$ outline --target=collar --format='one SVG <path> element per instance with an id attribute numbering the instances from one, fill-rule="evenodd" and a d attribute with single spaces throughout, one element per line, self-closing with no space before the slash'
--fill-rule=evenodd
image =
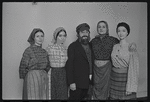
<path id="1" fill-rule="evenodd" d="M 102 39 L 108 37 L 110 35 L 106 34 L 105 36 L 101 35 L 96 35 L 95 38 L 100 39 L 101 39 L 102 36 Z"/>
<path id="2" fill-rule="evenodd" d="M 42 48 L 42 45 L 40 46 L 34 44 L 30 46 L 34 47 L 41 48 Z"/>

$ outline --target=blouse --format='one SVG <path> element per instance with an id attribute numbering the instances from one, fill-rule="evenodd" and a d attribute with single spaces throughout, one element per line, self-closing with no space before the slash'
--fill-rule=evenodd
<path id="1" fill-rule="evenodd" d="M 116 44 L 113 49 L 111 56 L 112 58 L 112 62 L 114 67 L 112 68 L 116 68 L 120 70 L 126 69 L 128 68 L 127 82 L 126 87 L 126 91 L 129 92 L 137 92 L 138 79 L 139 69 L 139 64 L 138 57 L 136 49 L 135 50 L 135 51 L 130 50 L 131 48 L 132 47 L 128 47 L 128 50 L 121 50 L 120 45 L 121 44 Z M 131 45 L 130 43 L 129 46 Z"/>
<path id="2" fill-rule="evenodd" d="M 120 42 L 119 41 L 117 38 L 110 36 L 106 35 L 108 36 L 104 36 L 102 39 L 98 36 L 97 36 L 93 39 L 92 40 L 90 43 L 91 43 L 92 50 L 94 54 L 95 59 L 100 60 L 110 60 L 112 50 L 114 45 Z"/>
<path id="3" fill-rule="evenodd" d="M 25 78 L 25 74 L 26 75 L 28 71 L 33 70 L 44 70 L 48 72 L 50 68 L 49 63 L 48 53 L 47 53 L 45 49 L 44 50 L 41 46 L 33 45 L 29 46 L 31 47 L 26 48 L 23 54 L 23 56 L 21 60 L 19 68 L 19 72 L 20 78 Z"/>
<path id="4" fill-rule="evenodd" d="M 50 61 L 50 66 L 53 67 L 58 67 L 56 68 L 60 67 L 64 67 L 66 62 L 68 58 L 67 55 L 67 51 L 65 47 L 60 46 L 56 44 L 52 45 L 48 45 L 48 47 L 46 49 L 48 53 Z"/>

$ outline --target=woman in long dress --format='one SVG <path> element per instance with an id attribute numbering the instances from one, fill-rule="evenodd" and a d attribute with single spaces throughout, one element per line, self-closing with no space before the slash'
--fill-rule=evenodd
<path id="1" fill-rule="evenodd" d="M 112 61 L 114 67 L 112 69 L 111 77 L 110 94 L 110 99 L 124 100 L 129 99 L 136 99 L 136 95 L 138 83 L 138 82 L 139 64 L 137 51 L 136 49 L 136 45 L 135 45 L 135 49 L 131 49 L 131 46 L 132 44 L 127 42 L 127 38 L 130 32 L 130 28 L 128 24 L 124 22 L 122 22 L 117 25 L 116 31 L 120 39 L 120 43 L 115 45 L 114 44 L 113 50 L 111 55 Z M 132 43 L 134 44 L 136 43 Z"/>
<path id="2" fill-rule="evenodd" d="M 50 78 L 49 82 L 49 86 L 50 88 L 49 93 L 51 93 L 49 99 L 54 100 L 63 100 L 68 99 L 68 91 L 66 79 L 66 72 L 65 65 L 68 58 L 67 55 L 67 50 L 65 46 L 64 47 L 64 43 L 66 40 L 67 34 L 65 29 L 62 27 L 57 28 L 54 32 L 54 40 L 53 38 L 54 43 L 53 45 L 49 45 L 47 48 L 48 53 L 49 55 L 51 70 L 49 72 L 49 78 Z"/>
<path id="3" fill-rule="evenodd" d="M 48 72 L 50 68 L 49 64 L 49 60 L 48 53 L 42 48 L 42 44 L 44 40 L 44 34 L 43 30 L 39 28 L 35 28 L 31 33 L 28 39 L 28 41 L 31 45 L 27 48 L 25 50 L 23 54 L 23 56 L 20 63 L 19 71 L 19 75 L 21 79 L 24 79 L 23 88 L 23 99 L 26 100 L 30 99 L 39 100 L 48 99 L 48 77 L 47 72 Z"/>
<path id="4" fill-rule="evenodd" d="M 114 45 L 120 42 L 119 41 L 117 38 L 116 38 L 112 36 L 109 36 L 109 30 L 108 25 L 106 21 L 99 21 L 97 25 L 97 31 L 99 35 L 92 39 L 90 43 L 92 48 L 92 50 L 94 54 L 94 60 L 93 77 L 93 81 L 94 85 L 93 86 L 93 90 L 92 99 L 95 100 L 104 100 L 108 99 L 109 95 L 110 76 L 112 66 L 111 59 L 111 53 Z"/>

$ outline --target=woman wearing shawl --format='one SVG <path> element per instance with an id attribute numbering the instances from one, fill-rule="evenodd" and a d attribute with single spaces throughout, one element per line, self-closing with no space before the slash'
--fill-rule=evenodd
<path id="1" fill-rule="evenodd" d="M 66 79 L 66 74 L 65 65 L 68 57 L 67 56 L 67 51 L 65 45 L 64 47 L 64 43 L 66 40 L 67 34 L 65 29 L 62 27 L 57 28 L 54 32 L 54 36 L 53 34 L 54 37 L 53 42 L 55 44 L 51 45 L 48 45 L 47 50 L 49 55 L 51 70 L 49 72 L 49 86 L 50 88 L 49 93 L 51 93 L 51 96 L 50 94 L 49 99 L 56 100 L 61 100 L 68 99 L 68 91 Z"/>
<path id="2" fill-rule="evenodd" d="M 47 72 L 48 72 L 50 68 L 49 64 L 49 60 L 48 53 L 42 48 L 42 44 L 44 40 L 44 32 L 39 28 L 35 28 L 31 33 L 28 39 L 28 41 L 31 45 L 27 48 L 25 50 L 23 54 L 23 56 L 20 63 L 19 71 L 19 75 L 21 79 L 24 79 L 23 88 L 23 99 L 27 99 L 26 100 L 30 99 L 39 100 L 48 99 L 48 79 Z"/>
<path id="3" fill-rule="evenodd" d="M 93 96 L 92 96 L 94 100 L 104 100 L 108 99 L 109 95 L 110 76 L 111 69 L 112 67 L 111 60 L 111 56 L 110 56 L 114 45 L 120 42 L 119 41 L 117 38 L 110 36 L 109 35 L 109 30 L 108 25 L 106 21 L 99 21 L 97 25 L 97 31 L 99 35 L 92 39 L 90 43 L 91 43 L 92 50 L 94 54 L 94 60 L 93 77 Z"/>
<path id="4" fill-rule="evenodd" d="M 114 67 L 112 69 L 111 78 L 110 95 L 110 99 L 126 100 L 127 99 L 135 99 L 136 97 L 137 88 L 138 82 L 139 64 L 137 51 L 135 47 L 135 49 L 131 49 L 131 43 L 128 43 L 127 40 L 127 36 L 128 36 L 130 32 L 130 28 L 128 24 L 124 22 L 122 22 L 117 25 L 116 31 L 120 39 L 120 43 L 115 45 L 113 48 L 112 55 L 111 53 L 112 62 Z M 136 45 L 135 46 L 136 48 Z"/>

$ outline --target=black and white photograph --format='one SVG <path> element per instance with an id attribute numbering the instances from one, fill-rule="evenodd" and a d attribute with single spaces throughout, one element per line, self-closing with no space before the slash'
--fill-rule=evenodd
<path id="1" fill-rule="evenodd" d="M 148 56 L 147 52 L 147 39 L 148 41 L 147 33 L 147 6 L 148 6 L 146 2 L 3 2 L 2 5 L 2 99 L 5 100 L 146 100 L 147 98 L 148 85 L 147 74 L 148 74 L 147 67 L 148 62 L 147 61 Z"/>

